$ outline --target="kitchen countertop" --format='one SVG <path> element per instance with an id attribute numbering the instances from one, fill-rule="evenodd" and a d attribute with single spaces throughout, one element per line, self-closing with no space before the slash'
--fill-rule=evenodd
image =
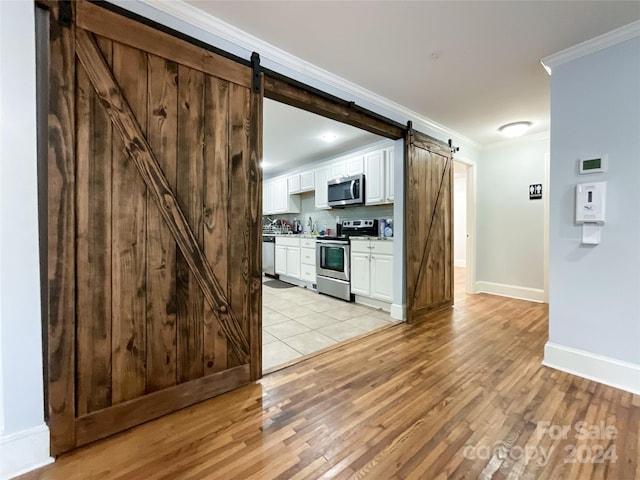
<path id="1" fill-rule="evenodd" d="M 296 238 L 315 239 L 319 237 L 319 235 L 303 234 L 279 233 L 263 233 L 263 236 L 288 237 Z M 392 237 L 388 237 L 366 236 L 354 236 L 350 237 L 351 242 L 352 241 L 371 240 L 392 241 L 395 239 Z"/>
<path id="2" fill-rule="evenodd" d="M 367 236 L 356 236 L 354 237 L 350 237 L 351 242 L 352 241 L 365 240 L 374 240 L 389 241 L 393 241 L 394 237 L 387 237 Z"/>
<path id="3" fill-rule="evenodd" d="M 318 236 L 319 235 L 304 234 L 282 233 L 265 233 L 263 232 L 262 236 L 270 236 L 283 237 L 304 238 L 317 238 Z"/>

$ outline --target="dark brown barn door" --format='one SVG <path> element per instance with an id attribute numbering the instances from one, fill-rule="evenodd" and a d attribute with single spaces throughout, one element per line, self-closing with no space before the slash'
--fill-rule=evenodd
<path id="1" fill-rule="evenodd" d="M 253 90 L 251 69 L 91 4 L 74 1 L 71 25 L 60 26 L 60 4 L 51 2 L 48 200 L 49 406 L 52 453 L 57 454 L 248 383 L 261 375 L 261 293 L 260 250 L 262 94 Z"/>
<path id="2" fill-rule="evenodd" d="M 405 197 L 406 285 L 407 320 L 410 324 L 419 321 L 433 311 L 452 305 L 453 301 L 453 268 L 452 201 L 452 184 L 451 151 L 447 146 L 410 129 L 406 138 L 405 165 L 406 190 Z"/>

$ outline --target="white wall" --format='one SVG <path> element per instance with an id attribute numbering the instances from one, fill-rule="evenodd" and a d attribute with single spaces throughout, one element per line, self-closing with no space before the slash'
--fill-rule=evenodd
<path id="1" fill-rule="evenodd" d="M 5 478 L 26 468 L 45 463 L 49 460 L 49 434 L 43 419 L 43 389 L 37 211 L 35 82 L 34 6 L 32 2 L 0 2 L 0 209 L 1 213 L 0 236 L 0 324 L 1 334 L 0 353 L 2 368 L 0 390 L 3 405 L 2 422 L 4 429 L 0 437 L 0 477 Z"/>
<path id="2" fill-rule="evenodd" d="M 466 267 L 466 262 L 467 210 L 467 177 L 466 173 L 467 169 L 466 165 L 458 162 L 454 162 L 454 184 L 453 182 L 454 193 L 454 265 L 458 267 Z"/>
<path id="3" fill-rule="evenodd" d="M 545 356 L 545 363 L 640 393 L 640 52 L 640 37 L 629 40 L 555 67 L 551 80 L 551 176 L 552 182 L 550 236 L 550 312 L 549 341 Z M 581 246 L 581 227 L 574 224 L 574 189 L 577 182 L 597 180 L 607 180 L 607 219 L 602 231 L 601 244 L 596 246 Z M 600 175 L 578 176 L 576 163 L 579 158 L 598 156 L 609 154 L 609 173 Z"/>
<path id="4" fill-rule="evenodd" d="M 529 200 L 529 185 L 543 183 L 543 196 L 549 194 L 549 186 L 545 184 L 545 155 L 549 150 L 549 138 L 537 135 L 508 141 L 483 150 L 478 165 L 477 190 L 477 222 L 476 291 L 482 291 L 538 301 L 542 301 L 544 296 L 544 200 Z"/>

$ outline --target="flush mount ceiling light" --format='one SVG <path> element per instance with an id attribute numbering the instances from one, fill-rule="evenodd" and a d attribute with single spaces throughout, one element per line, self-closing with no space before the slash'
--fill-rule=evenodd
<path id="1" fill-rule="evenodd" d="M 321 137 L 322 140 L 328 143 L 332 142 L 337 139 L 337 135 L 333 133 L 329 132 L 322 134 Z"/>
<path id="2" fill-rule="evenodd" d="M 517 137 L 522 135 L 532 126 L 531 122 L 525 121 L 521 121 L 519 122 L 515 122 L 503 125 L 498 130 L 506 137 Z"/>

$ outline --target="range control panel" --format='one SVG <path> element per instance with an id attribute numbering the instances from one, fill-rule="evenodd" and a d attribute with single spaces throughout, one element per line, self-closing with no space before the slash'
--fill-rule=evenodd
<path id="1" fill-rule="evenodd" d="M 348 228 L 373 228 L 378 220 L 370 219 L 360 219 L 358 220 L 343 220 L 342 226 Z"/>

